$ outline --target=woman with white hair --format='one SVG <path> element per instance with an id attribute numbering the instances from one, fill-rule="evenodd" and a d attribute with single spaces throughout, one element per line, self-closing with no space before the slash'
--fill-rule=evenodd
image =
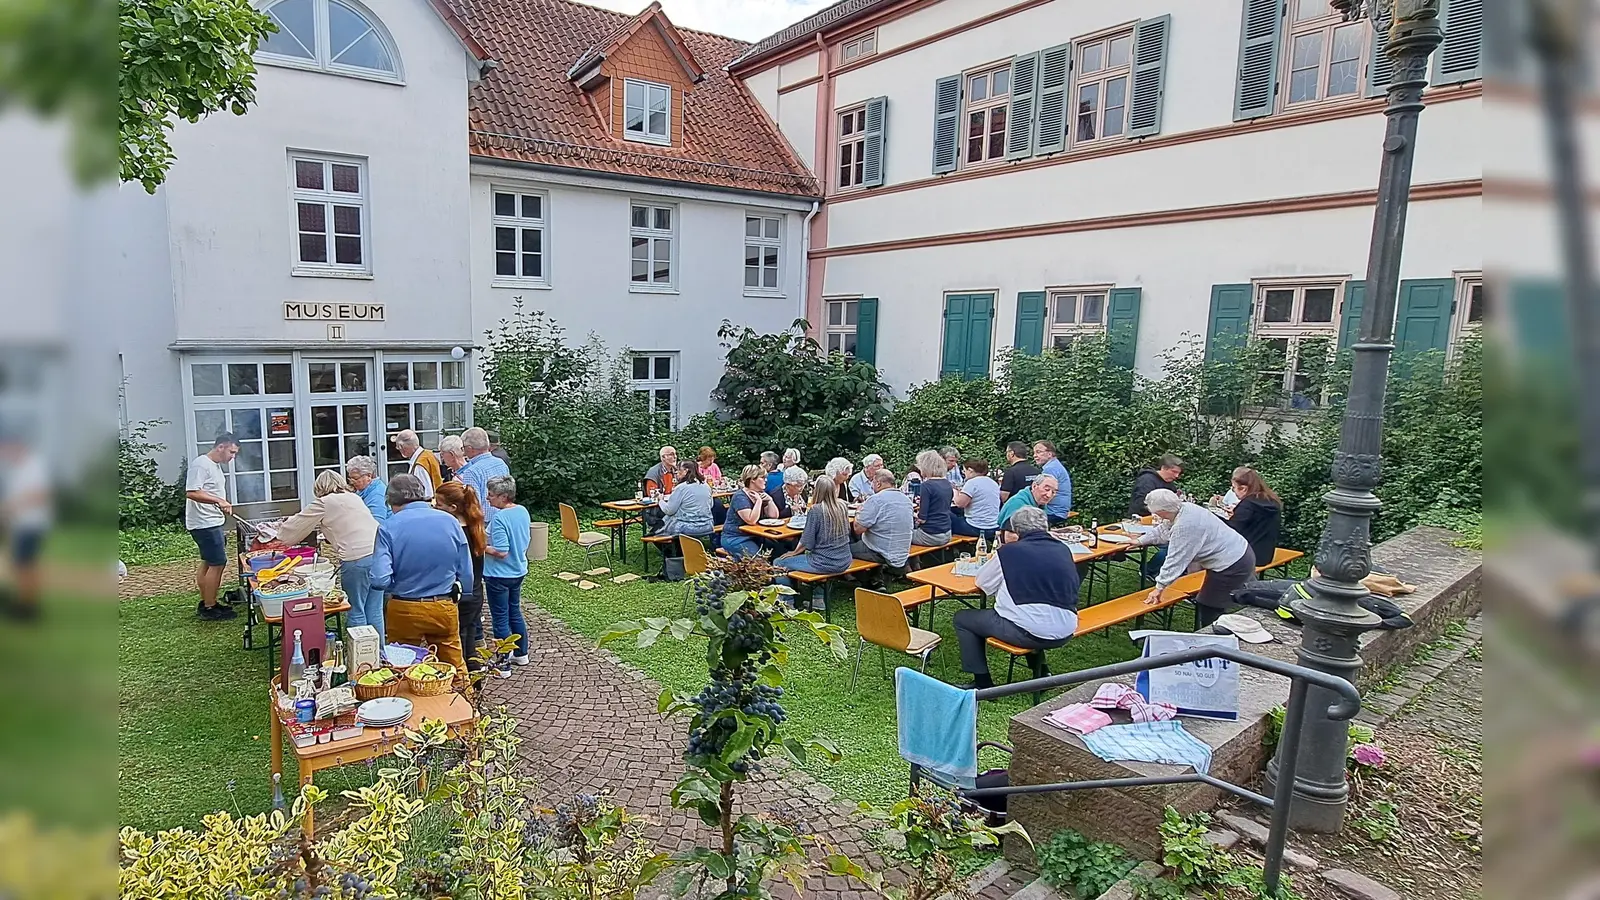
<path id="1" fill-rule="evenodd" d="M 1195 598 L 1197 629 L 1209 626 L 1233 604 L 1232 592 L 1254 578 L 1256 561 L 1248 541 L 1225 522 L 1201 506 L 1183 501 L 1170 489 L 1156 489 L 1147 494 L 1146 501 L 1156 524 L 1156 530 L 1142 535 L 1134 542 L 1134 546 L 1167 545 L 1167 555 L 1157 576 L 1155 586 L 1145 600 L 1148 605 L 1160 604 L 1165 590 L 1194 564 L 1206 571 L 1202 588 Z"/>
<path id="2" fill-rule="evenodd" d="M 385 635 L 384 596 L 382 591 L 371 587 L 370 580 L 378 523 L 360 496 L 352 491 L 346 479 L 335 470 L 325 470 L 317 477 L 313 485 L 314 499 L 300 512 L 286 520 L 279 528 L 277 538 L 289 546 L 298 543 L 320 528 L 323 538 L 331 544 L 335 555 L 341 560 L 338 570 L 340 583 L 351 606 L 348 626 L 370 625 L 378 631 L 381 641 Z"/>
<path id="3" fill-rule="evenodd" d="M 805 508 L 805 496 L 809 481 L 809 477 L 805 470 L 797 466 L 790 466 L 783 471 L 781 487 L 777 492 L 768 491 L 777 508 L 779 518 L 785 518 L 802 513 Z"/>
<path id="4" fill-rule="evenodd" d="M 377 461 L 371 456 L 354 456 L 347 460 L 345 466 L 347 480 L 351 489 L 358 494 L 371 512 L 375 519 L 381 522 L 391 514 L 386 501 L 386 485 L 383 479 L 378 476 L 379 469 Z"/>
<path id="5" fill-rule="evenodd" d="M 853 464 L 849 459 L 842 457 L 835 457 L 826 464 L 822 478 L 827 478 L 833 480 L 841 499 L 848 499 L 848 483 L 853 472 Z"/>
<path id="6" fill-rule="evenodd" d="M 946 478 L 946 461 L 938 451 L 924 450 L 916 457 L 916 468 L 921 476 L 916 524 L 911 543 L 920 546 L 942 547 L 948 544 L 952 535 L 951 510 L 955 486 Z"/>

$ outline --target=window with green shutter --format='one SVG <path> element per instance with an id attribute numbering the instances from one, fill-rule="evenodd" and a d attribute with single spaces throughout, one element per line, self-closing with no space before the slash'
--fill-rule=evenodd
<path id="1" fill-rule="evenodd" d="M 886 97 L 875 97 L 866 102 L 864 113 L 864 130 L 861 149 L 862 169 L 860 185 L 864 187 L 873 187 L 882 186 L 884 179 L 884 151 L 886 127 L 887 101 Z"/>
<path id="2" fill-rule="evenodd" d="M 1038 355 L 1042 352 L 1045 321 L 1046 294 L 1042 291 L 1035 292 L 1019 292 L 1017 296 L 1017 307 L 1013 348 L 1020 352 L 1031 355 Z"/>
<path id="3" fill-rule="evenodd" d="M 1041 54 L 1037 52 L 1016 57 L 1009 67 L 1009 97 L 1005 136 L 1005 159 L 1025 159 L 1033 154 L 1033 135 L 1039 84 L 1039 67 Z M 970 105 L 975 99 L 969 91 L 967 100 Z M 973 161 L 969 152 L 969 161 Z"/>
<path id="4" fill-rule="evenodd" d="M 1135 365 L 1142 293 L 1142 289 L 1138 287 L 1113 288 L 1109 293 L 1106 319 L 1109 347 L 1109 357 L 1112 364 L 1131 370 Z"/>
<path id="5" fill-rule="evenodd" d="M 1280 0 L 1244 0 L 1243 5 L 1234 115 L 1236 121 L 1268 115 L 1274 111 L 1278 82 L 1278 64 L 1282 19 Z"/>
<path id="6" fill-rule="evenodd" d="M 1073 49 L 1071 44 L 1064 44 L 1041 51 L 1040 57 L 1037 112 L 1032 153 L 1038 155 L 1058 152 L 1066 148 L 1067 99 Z"/>
<path id="7" fill-rule="evenodd" d="M 1405 280 L 1400 283 L 1394 336 L 1396 352 L 1402 354 L 1444 350 L 1448 348 L 1456 286 L 1454 278 Z"/>
<path id="8" fill-rule="evenodd" d="M 1167 53 L 1170 41 L 1171 15 L 1164 15 L 1156 18 L 1141 20 L 1134 31 L 1132 92 L 1128 117 L 1128 136 L 1135 137 L 1152 135 L 1160 133 Z"/>
<path id="9" fill-rule="evenodd" d="M 932 173 L 939 174 L 956 170 L 959 161 L 960 133 L 960 121 L 963 87 L 963 75 L 955 75 L 940 78 L 936 81 L 935 88 L 932 164 Z"/>
<path id="10" fill-rule="evenodd" d="M 1106 334 L 1108 302 L 1112 288 L 1108 285 L 1051 288 L 1047 293 L 1045 309 L 1045 345 L 1052 349 L 1067 350 L 1082 336 L 1099 337 Z"/>
<path id="11" fill-rule="evenodd" d="M 952 376 L 968 379 L 987 377 L 990 372 L 991 345 L 994 297 L 992 293 L 948 294 L 945 299 L 943 346 L 940 371 L 941 377 Z"/>
<path id="12" fill-rule="evenodd" d="M 1444 41 L 1435 52 L 1432 82 L 1436 85 L 1454 84 L 1482 78 L 1481 60 L 1485 10 L 1483 0 L 1442 0 L 1440 20 L 1444 35 Z"/>

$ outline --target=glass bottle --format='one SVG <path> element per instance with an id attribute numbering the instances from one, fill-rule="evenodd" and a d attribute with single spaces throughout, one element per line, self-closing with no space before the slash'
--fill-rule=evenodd
<path id="1" fill-rule="evenodd" d="M 293 646 L 291 658 L 286 675 L 287 682 L 292 686 L 303 678 L 305 673 L 305 659 L 302 644 L 302 631 L 297 629 L 293 634 Z"/>
<path id="2" fill-rule="evenodd" d="M 1089 531 L 1090 537 L 1090 546 L 1097 549 L 1099 540 L 1098 528 L 1099 528 L 1097 518 L 1092 518 Z"/>

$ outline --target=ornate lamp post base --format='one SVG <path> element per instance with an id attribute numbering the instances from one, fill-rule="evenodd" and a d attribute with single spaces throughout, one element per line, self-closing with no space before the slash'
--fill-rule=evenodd
<path id="1" fill-rule="evenodd" d="M 1350 388 L 1332 473 L 1335 486 L 1323 499 L 1331 513 L 1315 556 L 1318 574 L 1308 582 L 1310 597 L 1292 605 L 1303 626 L 1299 663 L 1356 682 L 1363 663 L 1358 654 L 1360 635 L 1378 625 L 1379 618 L 1358 605 L 1368 592 L 1361 582 L 1370 572 L 1370 524 L 1381 503 L 1373 493 L 1381 474 L 1382 422 L 1403 242 L 1417 128 L 1429 57 L 1444 37 L 1438 22 L 1439 0 L 1332 0 L 1332 5 L 1354 20 L 1371 8 L 1375 28 L 1390 22 L 1385 50 L 1394 63 L 1385 112 L 1387 121 L 1367 271 L 1369 301 L 1363 310 L 1354 355 Z M 1347 723 L 1329 719 L 1325 712 L 1337 697 L 1323 689 L 1312 688 L 1308 694 L 1305 730 L 1300 743 L 1290 824 L 1295 829 L 1331 833 L 1341 829 L 1349 796 L 1346 779 Z M 1268 782 L 1276 785 L 1277 759 L 1268 768 Z"/>

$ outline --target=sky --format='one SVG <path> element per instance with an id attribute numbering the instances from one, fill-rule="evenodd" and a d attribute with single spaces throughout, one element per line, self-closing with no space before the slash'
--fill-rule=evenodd
<path id="1" fill-rule="evenodd" d="M 707 31 L 753 42 L 765 37 L 835 2 L 835 0 L 661 0 L 663 10 L 675 25 Z M 644 8 L 650 0 L 581 0 L 589 4 L 632 14 Z"/>

